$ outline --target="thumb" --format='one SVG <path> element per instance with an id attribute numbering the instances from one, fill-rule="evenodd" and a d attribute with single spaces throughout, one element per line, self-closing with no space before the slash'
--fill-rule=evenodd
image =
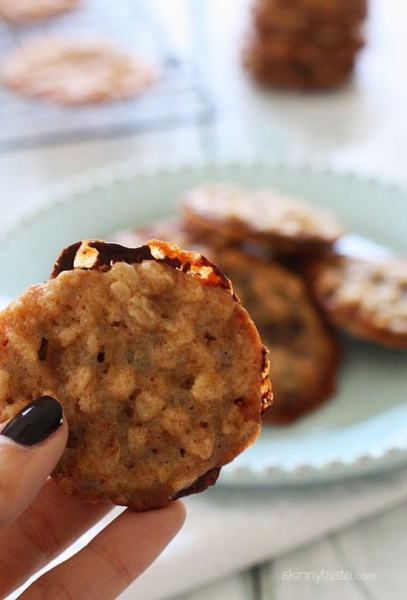
<path id="1" fill-rule="evenodd" d="M 49 396 L 42 396 L 29 404 L 7 423 L 0 432 L 0 527 L 15 519 L 18 515 L 24 511 L 36 496 L 57 463 L 65 448 L 67 440 L 68 428 L 63 419 L 63 413 L 61 405 L 55 400 Z"/>

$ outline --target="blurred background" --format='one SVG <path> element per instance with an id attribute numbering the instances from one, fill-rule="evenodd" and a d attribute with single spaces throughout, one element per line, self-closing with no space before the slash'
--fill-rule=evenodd
<path id="1" fill-rule="evenodd" d="M 26 215 L 35 210 L 71 181 L 128 162 L 140 169 L 205 162 L 256 159 L 306 162 L 404 185 L 407 181 L 407 70 L 404 63 L 407 49 L 407 4 L 399 0 L 369 0 L 362 27 L 365 44 L 358 49 L 350 76 L 336 86 L 261 85 L 241 59 L 253 30 L 252 0 L 84 0 L 72 9 L 54 17 L 20 22 L 0 20 L 0 62 L 34 36 L 97 34 L 146 59 L 157 68 L 158 79 L 139 96 L 121 101 L 65 106 L 39 98 L 31 98 L 5 85 L 0 85 L 0 236 Z M 396 472 L 330 486 L 319 485 L 273 492 L 272 502 L 266 490 L 210 493 L 203 499 L 190 500 L 190 527 L 152 572 L 122 598 L 189 600 L 282 600 L 303 599 L 394 600 L 404 597 L 407 580 L 405 571 L 407 502 L 407 476 L 404 468 Z M 269 557 L 265 539 L 260 552 L 243 552 L 259 540 L 250 536 L 251 526 L 258 536 L 262 529 L 270 536 Z M 257 520 L 242 527 L 246 508 Z M 219 524 L 231 517 L 219 536 L 231 534 L 229 538 L 216 537 Z M 212 553 L 221 561 L 214 565 Z M 321 572 L 331 574 L 325 581 Z"/>
<path id="2" fill-rule="evenodd" d="M 12 192 L 14 210 L 25 207 L 47 187 L 71 175 L 135 157 L 141 163 L 252 155 L 274 156 L 282 153 L 319 160 L 343 167 L 405 178 L 405 158 L 399 150 L 406 138 L 405 107 L 407 88 L 407 75 L 403 65 L 406 16 L 406 6 L 397 0 L 370 0 L 365 29 L 366 44 L 357 57 L 354 74 L 349 83 L 327 91 L 307 91 L 260 88 L 242 67 L 241 54 L 251 22 L 250 0 L 149 0 L 118 0 L 114 4 L 105 0 L 83 0 L 75 9 L 51 19 L 22 24 L 4 23 L 0 26 L 0 51 L 5 55 L 16 45 L 37 34 L 99 33 L 158 62 L 164 79 L 137 99 L 112 105 L 62 107 L 38 100 L 30 100 L 9 90 L 0 89 L 0 196 L 6 208 L 5 221 L 9 218 L 6 199 Z"/>

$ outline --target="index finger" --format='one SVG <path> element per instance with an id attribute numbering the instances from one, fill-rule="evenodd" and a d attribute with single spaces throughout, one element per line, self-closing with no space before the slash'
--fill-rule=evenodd
<path id="1" fill-rule="evenodd" d="M 185 518 L 185 507 L 179 500 L 164 508 L 140 513 L 134 512 L 128 509 L 123 512 L 81 550 L 71 558 L 47 572 L 34 583 L 20 596 L 21 600 L 53 600 L 64 597 L 77 598 L 85 598 L 89 600 L 113 600 L 122 592 L 157 558 L 183 525 Z"/>

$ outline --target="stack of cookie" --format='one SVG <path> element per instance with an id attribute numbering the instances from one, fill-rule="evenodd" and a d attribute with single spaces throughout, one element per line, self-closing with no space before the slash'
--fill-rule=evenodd
<path id="1" fill-rule="evenodd" d="M 368 8 L 368 0 L 254 0 L 252 7 L 252 29 L 244 49 L 243 58 L 244 65 L 256 80 L 264 85 L 290 88 L 309 89 L 334 88 L 348 81 L 353 71 L 358 53 L 364 44 L 363 28 Z"/>

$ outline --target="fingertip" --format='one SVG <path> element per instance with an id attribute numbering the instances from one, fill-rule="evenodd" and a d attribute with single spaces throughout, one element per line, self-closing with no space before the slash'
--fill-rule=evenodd
<path id="1" fill-rule="evenodd" d="M 185 523 L 186 517 L 186 507 L 182 500 L 176 500 L 171 502 L 165 507 L 140 512 L 129 509 L 125 510 L 122 517 L 142 523 L 146 530 L 152 529 L 158 533 L 158 537 L 166 538 L 169 540 L 175 536 Z"/>
<path id="2" fill-rule="evenodd" d="M 3 426 L 0 436 L 0 523 L 4 524 L 17 517 L 29 504 L 36 496 L 60 459 L 66 445 L 68 437 L 68 426 L 61 406 L 54 398 L 42 396 L 25 407 L 19 413 Z"/>
<path id="3" fill-rule="evenodd" d="M 69 430 L 68 424 L 61 404 L 51 396 L 41 396 L 27 405 L 8 421 L 0 425 L 0 446 L 4 449 L 8 445 L 17 449 L 34 448 L 46 446 L 42 452 L 48 456 L 48 462 L 54 462 L 52 469 L 59 460 L 67 445 Z"/>
<path id="4" fill-rule="evenodd" d="M 176 500 L 171 503 L 167 508 L 171 513 L 171 517 L 176 528 L 176 532 L 180 530 L 186 521 L 187 513 L 185 504 L 180 500 Z"/>

